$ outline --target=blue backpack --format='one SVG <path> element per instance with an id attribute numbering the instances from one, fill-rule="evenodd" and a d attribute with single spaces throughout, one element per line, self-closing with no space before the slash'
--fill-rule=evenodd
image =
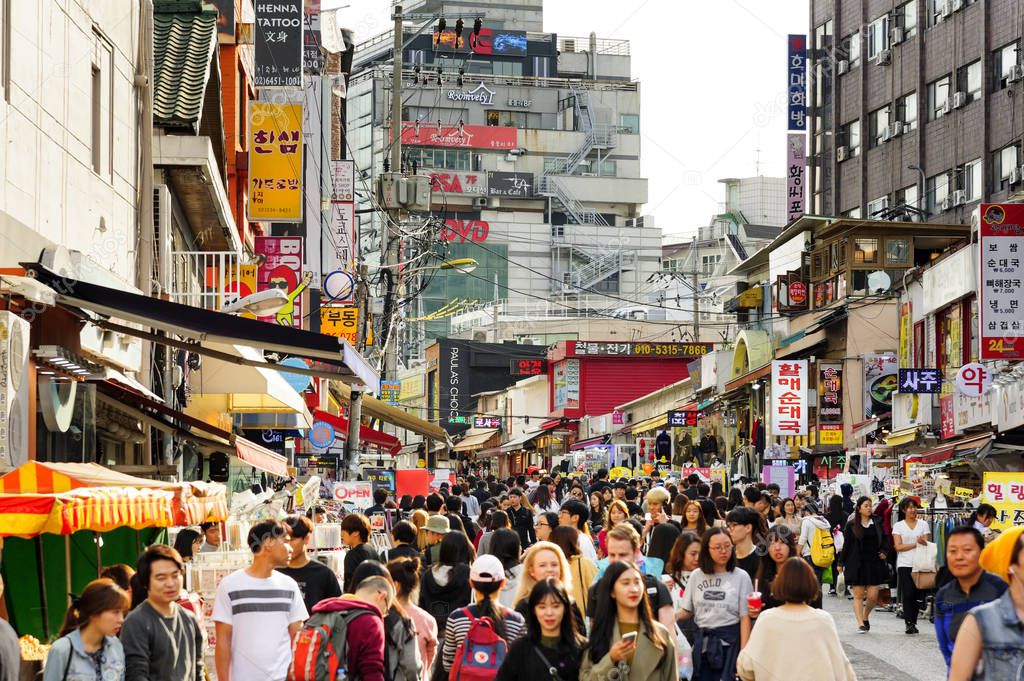
<path id="1" fill-rule="evenodd" d="M 465 640 L 458 645 L 449 675 L 449 681 L 493 681 L 508 651 L 508 645 L 497 633 L 490 617 L 475 618 L 468 608 L 460 609 L 469 619 L 471 624 Z"/>

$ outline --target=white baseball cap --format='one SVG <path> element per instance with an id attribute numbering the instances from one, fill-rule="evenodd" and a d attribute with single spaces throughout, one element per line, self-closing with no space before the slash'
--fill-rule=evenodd
<path id="1" fill-rule="evenodd" d="M 503 565 L 495 556 L 489 554 L 485 554 L 480 556 L 472 563 L 470 575 L 470 580 L 475 582 L 488 583 L 499 582 L 505 580 L 505 573 Z"/>

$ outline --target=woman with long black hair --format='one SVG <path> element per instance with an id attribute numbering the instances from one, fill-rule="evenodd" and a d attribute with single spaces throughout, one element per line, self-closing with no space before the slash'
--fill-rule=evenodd
<path id="1" fill-rule="evenodd" d="M 888 581 L 888 571 L 885 563 L 887 546 L 882 523 L 874 517 L 871 499 L 865 495 L 857 499 L 853 516 L 844 527 L 844 547 L 838 558 L 839 569 L 843 571 L 846 583 L 853 593 L 853 610 L 861 633 L 870 631 L 869 618 L 878 600 L 879 585 Z"/>
<path id="2" fill-rule="evenodd" d="M 539 515 L 548 512 L 553 512 L 557 513 L 559 509 L 559 505 L 557 501 L 553 496 L 550 488 L 551 482 L 550 478 L 544 477 L 540 483 L 530 496 L 529 500 L 535 511 L 535 515 Z"/>
<path id="3" fill-rule="evenodd" d="M 756 574 L 758 588 L 762 593 L 763 607 L 757 610 L 750 610 L 750 618 L 755 618 L 765 610 L 780 606 L 785 602 L 772 593 L 772 584 L 782 565 L 791 557 L 800 557 L 797 542 L 798 535 L 788 526 L 783 524 L 777 524 L 769 530 L 765 540 L 767 551 Z M 821 601 L 819 588 L 819 597 L 812 603 L 818 603 L 813 607 L 820 607 Z"/>
<path id="4" fill-rule="evenodd" d="M 471 594 L 469 583 L 469 565 L 476 557 L 475 551 L 464 534 L 460 532 L 450 532 L 441 540 L 438 561 L 424 570 L 420 583 L 419 606 L 432 615 L 436 621 L 438 631 L 443 632 L 450 612 L 468 602 Z"/>
<path id="5" fill-rule="evenodd" d="M 535 681 L 577 681 L 586 640 L 579 632 L 571 611 L 573 605 L 563 584 L 558 579 L 550 577 L 536 583 L 530 591 L 525 607 L 527 632 L 525 636 L 512 643 L 495 681 L 519 681 L 526 678 Z"/>
<path id="6" fill-rule="evenodd" d="M 87 681 L 121 681 L 125 674 L 125 656 L 121 642 L 117 637 L 129 606 L 129 595 L 109 579 L 96 579 L 87 585 L 79 597 L 73 598 L 57 640 L 49 650 L 43 677 L 44 681 L 61 681 L 68 679 Z"/>
<path id="7" fill-rule="evenodd" d="M 667 629 L 654 619 L 646 593 L 643 577 L 638 567 L 622 561 L 617 561 L 609 565 L 595 590 L 596 604 L 590 639 L 580 670 L 579 681 L 606 681 L 610 678 L 617 678 L 622 681 L 677 681 L 676 655 L 671 636 Z"/>

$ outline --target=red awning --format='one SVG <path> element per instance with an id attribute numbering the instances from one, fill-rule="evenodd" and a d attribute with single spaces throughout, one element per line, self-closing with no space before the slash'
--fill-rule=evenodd
<path id="1" fill-rule="evenodd" d="M 724 392 L 730 392 L 761 378 L 771 374 L 771 364 L 767 365 L 749 372 L 726 383 Z"/>
<path id="2" fill-rule="evenodd" d="M 236 456 L 256 468 L 280 477 L 289 477 L 288 462 L 284 456 L 241 437 L 235 437 Z"/>
<path id="3" fill-rule="evenodd" d="M 550 419 L 540 424 L 539 429 L 543 431 L 564 430 L 569 430 L 576 431 L 578 428 L 578 421 L 572 420 L 563 421 L 562 419 Z"/>
<path id="4" fill-rule="evenodd" d="M 394 436 L 371 428 L 360 423 L 359 434 L 360 442 L 377 447 L 389 452 L 391 456 L 395 456 L 402 448 L 401 442 Z M 348 419 L 342 416 L 333 415 L 327 412 L 316 410 L 313 415 L 314 421 L 324 421 L 334 427 L 337 437 L 341 439 L 347 439 L 349 424 Z"/>

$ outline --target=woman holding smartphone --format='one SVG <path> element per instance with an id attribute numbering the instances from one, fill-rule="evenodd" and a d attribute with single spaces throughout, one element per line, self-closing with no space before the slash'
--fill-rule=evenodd
<path id="1" fill-rule="evenodd" d="M 609 565 L 595 590 L 595 612 L 589 645 L 584 655 L 579 676 L 580 681 L 606 681 L 610 678 L 632 681 L 678 681 L 675 651 L 669 631 L 653 618 L 641 571 L 635 566 L 621 560 Z"/>

